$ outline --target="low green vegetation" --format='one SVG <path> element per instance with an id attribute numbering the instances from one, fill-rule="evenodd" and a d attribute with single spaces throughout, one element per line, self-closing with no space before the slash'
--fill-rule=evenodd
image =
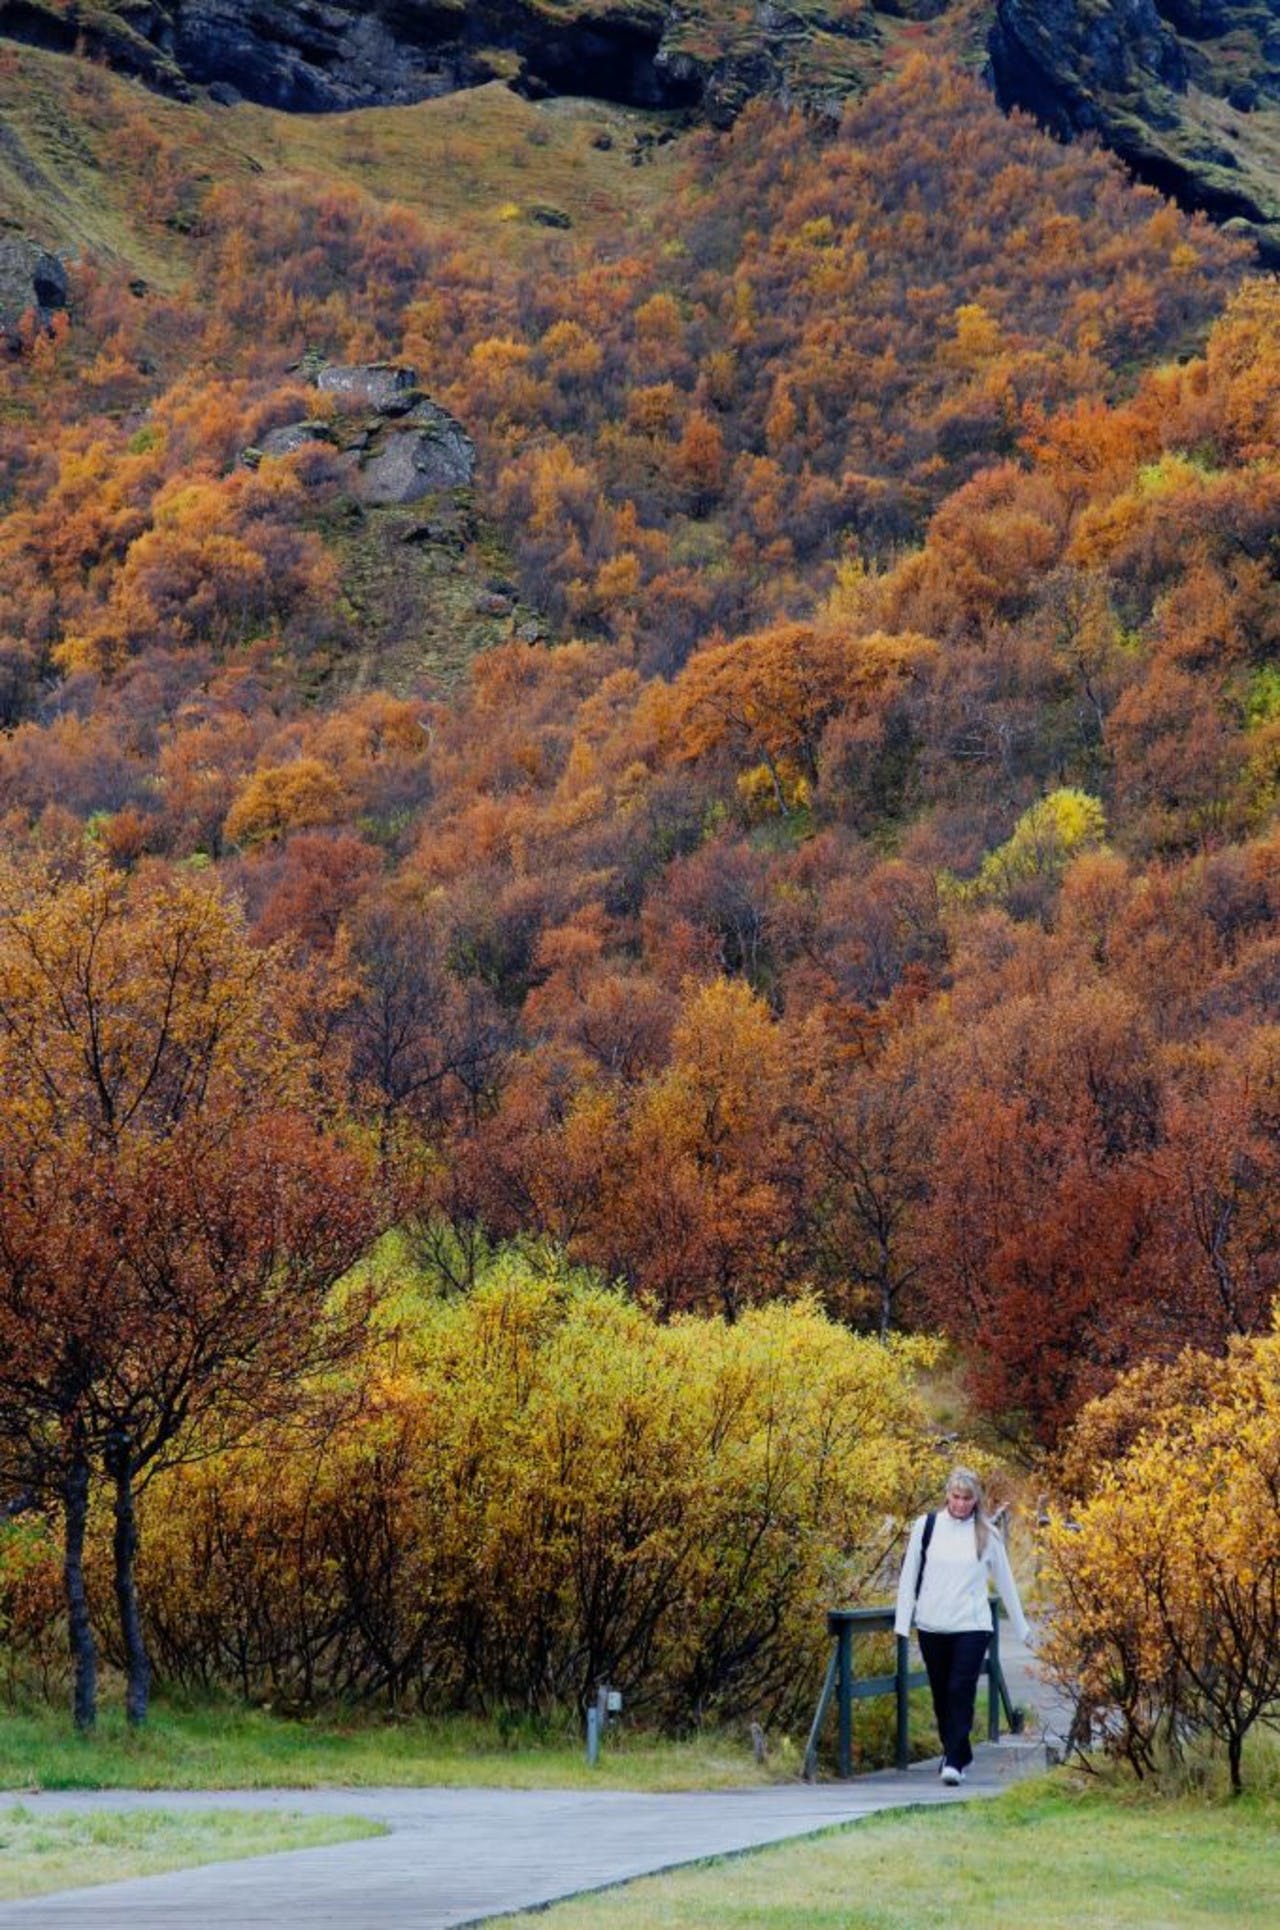
<path id="1" fill-rule="evenodd" d="M 219 1704 L 189 1710 L 158 1703 L 143 1732 L 131 1735 L 117 1709 L 105 1710 L 92 1737 L 75 1736 L 62 1706 L 34 1707 L 0 1719 L 0 1788 L 27 1790 L 132 1788 L 197 1789 L 402 1785 L 406 1786 L 607 1787 L 662 1791 L 744 1786 L 798 1773 L 802 1741 L 779 1739 L 766 1764 L 758 1766 L 745 1739 L 708 1735 L 683 1744 L 622 1732 L 610 1735 L 596 1769 L 587 1769 L 582 1742 L 574 1732 L 511 1721 L 360 1720 L 359 1716 L 290 1720 L 270 1711 Z"/>
<path id="2" fill-rule="evenodd" d="M 306 1849 L 387 1834 L 383 1826 L 360 1819 L 232 1810 L 178 1814 L 159 1810 L 117 1814 L 97 1811 L 73 1815 L 38 1815 L 22 1805 L 0 1811 L 0 1900 L 7 1901 L 70 1888 L 157 1874 L 196 1865 L 282 1851 Z"/>
<path id="3" fill-rule="evenodd" d="M 1192 1930 L 1229 1924 L 1253 1930 L 1280 1921 L 1280 1861 L 1274 1853 L 1280 1805 L 1274 1793 L 1230 1803 L 1158 1798 L 1061 1775 L 1020 1786 L 995 1801 L 887 1814 L 841 1830 L 732 1860 L 671 1873 L 531 1915 L 503 1920 L 514 1930 L 671 1930 L 938 1930 L 967 1925 L 990 1930 Z"/>

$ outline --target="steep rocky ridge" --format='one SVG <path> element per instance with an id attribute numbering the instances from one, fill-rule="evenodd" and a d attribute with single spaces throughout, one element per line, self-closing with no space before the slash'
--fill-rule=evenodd
<path id="1" fill-rule="evenodd" d="M 729 120 L 752 94 L 775 91 L 838 99 L 860 83 L 877 22 L 870 0 L 710 0 L 680 6 L 665 0 L 372 0 L 96 0 L 0 0 L 0 32 L 58 51 L 78 46 L 161 89 L 181 94 L 197 85 L 291 111 L 325 111 L 415 101 L 501 77 L 529 92 L 569 92 L 653 108 L 701 107 L 717 120 Z"/>

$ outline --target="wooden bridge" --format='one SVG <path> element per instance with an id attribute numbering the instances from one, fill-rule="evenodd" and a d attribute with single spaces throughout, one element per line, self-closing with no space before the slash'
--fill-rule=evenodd
<path id="1" fill-rule="evenodd" d="M 832 1610 L 826 1620 L 834 1644 L 806 1747 L 803 1769 L 805 1780 L 814 1780 L 821 1732 L 833 1698 L 837 1705 L 837 1773 L 845 1779 L 853 1774 L 853 1702 L 893 1693 L 897 1704 L 896 1767 L 905 1772 L 910 1760 L 909 1725 L 910 1690 L 928 1685 L 925 1672 L 910 1670 L 909 1638 L 896 1637 L 896 1665 L 893 1674 L 859 1677 L 855 1671 L 855 1637 L 892 1633 L 896 1611 L 889 1607 Z M 995 1743 L 999 1738 L 1002 1707 L 1011 1733 L 1021 1734 L 1024 1713 L 1012 1703 L 999 1658 L 1000 1603 L 991 1601 L 993 1633 L 983 1670 L 988 1679 L 988 1739 Z"/>

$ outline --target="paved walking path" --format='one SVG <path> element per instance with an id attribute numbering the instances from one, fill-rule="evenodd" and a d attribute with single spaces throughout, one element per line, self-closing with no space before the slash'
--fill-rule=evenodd
<path id="1" fill-rule="evenodd" d="M 47 1793 L 13 1798 L 38 1814 L 76 1810 L 258 1808 L 363 1816 L 388 1824 L 386 1838 L 212 1865 L 0 1906 L 0 1930 L 21 1926 L 127 1930 L 252 1930 L 257 1925 L 279 1930 L 448 1930 L 676 1865 L 810 1833 L 891 1807 L 963 1801 L 999 1793 L 1014 1777 L 1045 1762 L 1039 1741 L 1013 1738 L 981 1747 L 965 1784 L 955 1791 L 939 1784 L 935 1762 L 838 1783 L 657 1795 L 609 1791 L 532 1791 L 433 1789 Z M 1010 1643 L 1004 1656 L 1015 1699 L 1044 1696 L 1026 1673 L 1026 1656 Z"/>

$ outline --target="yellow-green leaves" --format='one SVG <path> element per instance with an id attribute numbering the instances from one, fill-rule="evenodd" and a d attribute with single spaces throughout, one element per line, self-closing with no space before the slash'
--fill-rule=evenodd
<path id="1" fill-rule="evenodd" d="M 399 1346 L 397 1372 L 379 1372 L 359 1418 L 342 1417 L 320 1452 L 287 1439 L 159 1481 L 148 1496 L 147 1591 L 166 1669 L 184 1679 L 286 1684 L 306 1692 L 388 1692 L 435 1702 L 547 1706 L 578 1699 L 604 1673 L 628 1691 L 628 1705 L 676 1723 L 710 1712 L 793 1713 L 812 1695 L 826 1639 L 824 1608 L 866 1588 L 893 1538 L 893 1522 L 912 1511 L 939 1476 L 914 1389 L 914 1349 L 852 1336 L 806 1304 L 751 1310 L 734 1323 L 690 1317 L 662 1325 L 622 1295 L 506 1257 L 470 1297 L 427 1307 Z"/>
<path id="2" fill-rule="evenodd" d="M 1143 1423 L 1126 1399 L 1122 1425 L 1137 1429 L 1127 1450 L 1100 1476 L 1072 1520 L 1058 1519 L 1049 1528 L 1050 1586 L 1059 1608 L 1046 1659 L 1096 1721 L 1108 1748 L 1127 1759 L 1140 1775 L 1157 1768 L 1165 1749 L 1175 1751 L 1198 1730 L 1225 1745 L 1234 1789 L 1240 1787 L 1242 1743 L 1255 1722 L 1280 1720 L 1280 1333 L 1264 1339 L 1237 1343 L 1225 1362 L 1190 1355 L 1164 1376 L 1164 1400 L 1152 1399 Z M 1080 1426 L 1103 1440 L 1087 1409 Z M 1145 1391 L 1159 1393 L 1148 1371 Z"/>
<path id="3" fill-rule="evenodd" d="M 1077 788 L 1063 787 L 1038 800 L 1019 819 L 1009 839 L 986 856 L 975 879 L 950 885 L 955 896 L 963 901 L 1007 902 L 1019 889 L 1040 880 L 1057 882 L 1073 856 L 1102 844 L 1106 829 L 1104 809 L 1096 798 Z"/>

